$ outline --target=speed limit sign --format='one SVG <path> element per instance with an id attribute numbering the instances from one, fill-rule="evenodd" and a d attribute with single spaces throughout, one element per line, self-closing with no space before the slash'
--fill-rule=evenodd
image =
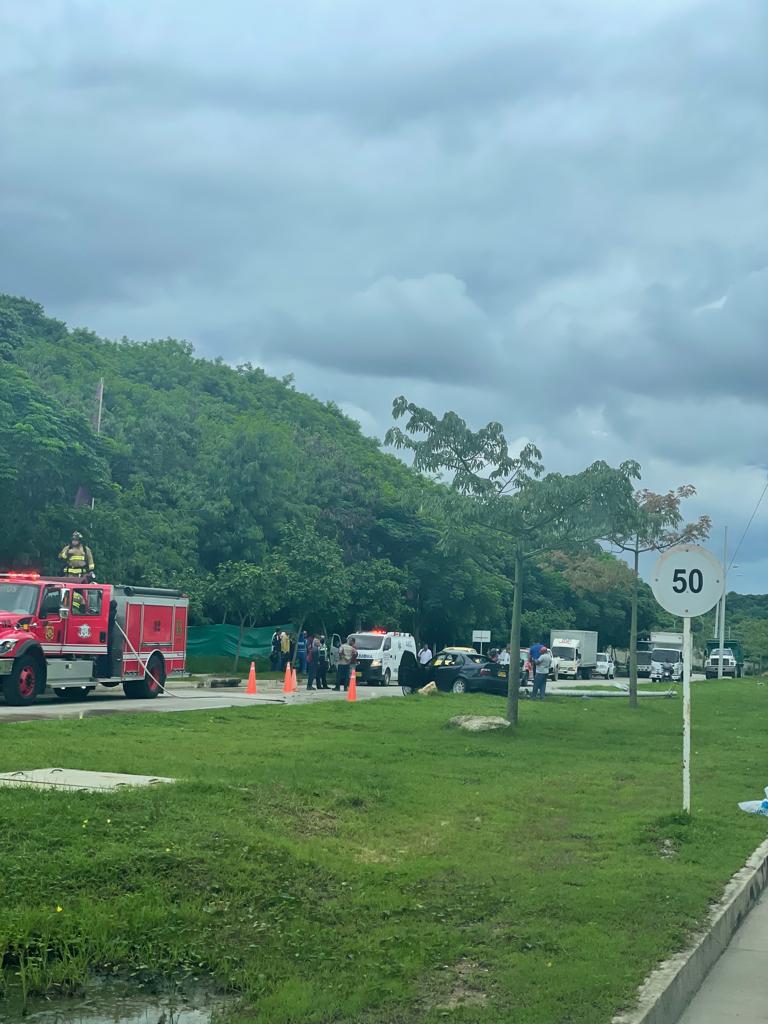
<path id="1" fill-rule="evenodd" d="M 695 545 L 682 545 L 668 549 L 656 562 L 652 576 L 652 590 L 657 601 L 664 609 L 683 620 L 682 660 L 683 664 L 683 809 L 688 814 L 691 809 L 691 672 L 692 662 L 691 617 L 702 615 L 712 609 L 723 593 L 724 570 L 718 560 L 707 550 Z"/>
<path id="2" fill-rule="evenodd" d="M 711 610 L 721 597 L 723 584 L 723 569 L 717 558 L 704 548 L 693 545 L 680 545 L 665 552 L 655 564 L 652 576 L 652 588 L 655 598 L 661 606 L 674 615 L 682 618 L 699 616 Z"/>

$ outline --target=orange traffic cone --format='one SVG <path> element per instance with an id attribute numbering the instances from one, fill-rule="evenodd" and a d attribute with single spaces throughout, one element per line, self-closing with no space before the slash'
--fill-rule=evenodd
<path id="1" fill-rule="evenodd" d="M 291 668 L 289 664 L 286 665 L 285 673 L 283 691 L 285 694 L 292 692 L 292 679 Z"/>
<path id="2" fill-rule="evenodd" d="M 297 683 L 297 675 L 295 667 L 292 670 L 292 690 L 293 692 L 297 691 L 298 686 Z"/>
<path id="3" fill-rule="evenodd" d="M 257 691 L 256 675 L 255 666 L 255 662 L 251 662 L 246 690 L 246 694 L 252 695 L 256 695 Z"/>
<path id="4" fill-rule="evenodd" d="M 350 678 L 347 692 L 346 701 L 356 702 L 356 672 L 354 666 L 351 669 Z"/>

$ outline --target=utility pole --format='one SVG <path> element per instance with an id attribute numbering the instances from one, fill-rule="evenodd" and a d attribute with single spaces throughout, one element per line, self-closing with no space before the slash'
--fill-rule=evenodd
<path id="1" fill-rule="evenodd" d="M 727 560 L 728 545 L 727 541 L 728 533 L 728 527 L 724 526 L 723 574 L 722 593 L 720 602 L 719 621 L 719 647 L 718 670 L 718 679 L 723 679 L 723 651 L 725 644 L 725 615 L 728 565 Z"/>

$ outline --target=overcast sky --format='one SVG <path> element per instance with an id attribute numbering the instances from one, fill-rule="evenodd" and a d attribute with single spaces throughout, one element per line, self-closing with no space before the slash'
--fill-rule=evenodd
<path id="1" fill-rule="evenodd" d="M 598 458 L 640 460 L 646 486 L 661 489 L 690 481 L 700 492 L 687 511 L 714 517 L 713 548 L 720 553 L 724 523 L 737 541 L 765 484 L 768 455 L 768 10 L 763 0 L 538 0 L 421 0 L 282 0 L 277 4 L 230 0 L 197 5 L 179 0 L 5 0 L 0 7 L 0 289 L 42 301 L 51 314 L 110 337 L 186 337 L 204 354 L 295 375 L 297 386 L 338 404 L 379 437 L 389 425 L 392 398 L 401 393 L 436 410 L 454 409 L 476 426 L 499 418 L 511 438 L 535 440 L 549 469 L 575 470 Z M 738 555 L 733 590 L 768 592 L 768 496 Z"/>

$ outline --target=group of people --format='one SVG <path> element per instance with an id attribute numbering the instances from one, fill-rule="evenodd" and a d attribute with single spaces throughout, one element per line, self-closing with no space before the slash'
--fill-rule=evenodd
<path id="1" fill-rule="evenodd" d="M 330 656 L 325 636 L 320 634 L 310 635 L 303 629 L 296 638 L 283 631 L 275 630 L 272 637 L 270 663 L 274 672 L 279 668 L 283 670 L 296 659 L 297 675 L 306 675 L 306 690 L 331 689 L 328 683 L 328 672 L 330 665 Z M 338 653 L 339 659 L 336 672 L 335 690 L 347 690 L 350 681 L 351 669 L 358 659 L 354 636 L 350 636 L 339 648 Z"/>
<path id="2" fill-rule="evenodd" d="M 270 664 L 273 671 L 280 669 L 284 670 L 293 658 L 295 647 L 295 638 L 285 631 L 275 630 L 272 637 L 271 642 Z"/>

